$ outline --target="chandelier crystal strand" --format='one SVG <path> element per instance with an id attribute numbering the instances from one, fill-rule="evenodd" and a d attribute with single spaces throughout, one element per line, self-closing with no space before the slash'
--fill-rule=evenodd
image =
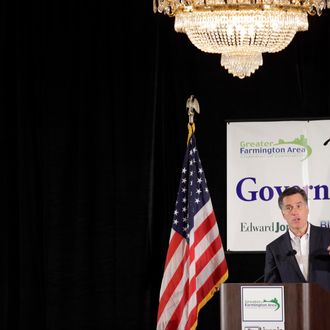
<path id="1" fill-rule="evenodd" d="M 158 11 L 175 17 L 175 31 L 187 34 L 188 38 L 196 47 L 204 52 L 221 54 L 221 65 L 227 69 L 229 73 L 240 78 L 248 77 L 263 64 L 262 53 L 272 53 L 281 51 L 291 42 L 297 31 L 308 31 L 308 14 L 320 14 L 325 7 L 325 0 L 158 0 Z"/>

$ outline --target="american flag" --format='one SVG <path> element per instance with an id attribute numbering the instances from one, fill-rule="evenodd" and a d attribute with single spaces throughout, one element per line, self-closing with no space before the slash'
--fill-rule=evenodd
<path id="1" fill-rule="evenodd" d="M 228 270 L 221 239 L 206 181 L 196 145 L 195 135 L 193 133 L 189 140 L 184 160 L 181 177 L 175 208 L 171 232 L 160 292 L 157 322 L 157 330 L 196 329 L 199 311 L 213 295 L 219 287 L 228 277 Z"/>

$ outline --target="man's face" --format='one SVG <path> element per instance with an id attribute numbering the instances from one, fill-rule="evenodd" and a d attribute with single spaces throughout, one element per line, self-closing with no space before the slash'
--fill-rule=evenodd
<path id="1" fill-rule="evenodd" d="M 308 215 L 309 211 L 308 206 L 305 202 L 302 196 L 298 192 L 297 194 L 291 195 L 283 198 L 282 213 L 284 218 L 287 222 L 290 229 L 294 232 L 301 232 L 307 230 Z"/>

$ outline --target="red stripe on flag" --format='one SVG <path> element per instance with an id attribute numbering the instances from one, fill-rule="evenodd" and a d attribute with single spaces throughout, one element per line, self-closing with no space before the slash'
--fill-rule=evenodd
<path id="1" fill-rule="evenodd" d="M 218 265 L 212 273 L 200 288 L 198 289 L 197 294 L 197 298 L 198 304 L 209 294 L 217 283 L 220 284 L 226 280 L 227 278 L 227 265 L 226 260 L 223 260 L 220 265 Z"/>
<path id="2" fill-rule="evenodd" d="M 197 276 L 213 257 L 221 248 L 221 240 L 219 236 L 209 245 L 209 246 L 200 257 L 196 262 L 196 276 Z"/>
<path id="3" fill-rule="evenodd" d="M 172 300 L 172 295 L 175 290 L 177 286 L 180 282 L 182 278 L 185 264 L 188 258 L 189 252 L 188 246 L 186 246 L 184 254 L 181 260 L 171 278 L 167 279 L 167 285 L 160 299 L 158 313 L 158 319 L 159 319 L 166 305 L 171 298 Z"/>
<path id="4" fill-rule="evenodd" d="M 197 245 L 212 228 L 215 224 L 216 223 L 216 219 L 213 210 L 205 219 L 195 231 L 194 236 L 194 244 Z"/>
<path id="5" fill-rule="evenodd" d="M 186 305 L 189 301 L 191 297 L 196 291 L 196 275 L 192 276 L 192 277 L 189 282 L 189 273 L 187 276 L 187 280 L 182 294 L 182 298 L 179 303 L 176 309 L 171 318 L 171 326 L 173 325 L 177 325 L 180 323 L 183 316 L 183 312 Z M 190 259 L 190 266 L 196 267 L 195 266 L 195 261 Z M 165 329 L 171 329 L 175 330 L 178 328 L 168 328 L 168 327 Z M 190 247 L 190 251 L 193 251 L 193 248 Z M 187 319 L 185 323 L 189 320 L 186 318 Z M 189 264 L 186 266 L 189 267 Z"/>
<path id="6" fill-rule="evenodd" d="M 218 266 L 203 285 L 197 292 L 197 303 L 193 310 L 191 312 L 189 316 L 188 321 L 185 328 L 186 329 L 188 330 L 193 329 L 197 326 L 197 320 L 199 311 L 212 296 L 212 290 L 214 290 L 216 281 L 219 279 L 219 276 L 228 274 L 227 273 L 227 267 L 226 262 L 222 262 L 222 264 Z M 226 276 L 219 284 L 226 280 Z M 206 301 L 204 301 L 204 300 L 206 296 Z"/>
<path id="7" fill-rule="evenodd" d="M 182 318 L 182 316 L 185 305 L 189 298 L 189 281 L 188 278 L 185 284 L 182 296 L 178 305 L 171 317 L 171 318 L 166 328 L 166 330 L 177 330 Z"/>
<path id="8" fill-rule="evenodd" d="M 190 330 L 196 322 L 197 320 L 198 315 L 197 312 L 197 305 L 195 305 L 195 306 L 191 312 L 188 318 L 188 320 L 185 327 L 185 330 Z"/>
<path id="9" fill-rule="evenodd" d="M 169 243 L 169 245 L 164 269 L 166 269 L 166 268 L 168 264 L 175 252 L 178 247 L 184 239 L 181 235 L 176 232 L 177 231 L 172 230 L 173 234 L 173 235 Z"/>

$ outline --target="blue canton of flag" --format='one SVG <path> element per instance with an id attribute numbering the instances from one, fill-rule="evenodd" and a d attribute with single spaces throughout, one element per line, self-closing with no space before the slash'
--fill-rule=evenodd
<path id="1" fill-rule="evenodd" d="M 193 135 L 189 141 L 184 160 L 179 188 L 177 196 L 175 211 L 174 212 L 173 229 L 179 233 L 189 241 L 189 234 L 194 224 L 194 216 L 209 199 L 209 192 L 206 184 L 206 180 L 197 149 L 195 136 Z"/>

